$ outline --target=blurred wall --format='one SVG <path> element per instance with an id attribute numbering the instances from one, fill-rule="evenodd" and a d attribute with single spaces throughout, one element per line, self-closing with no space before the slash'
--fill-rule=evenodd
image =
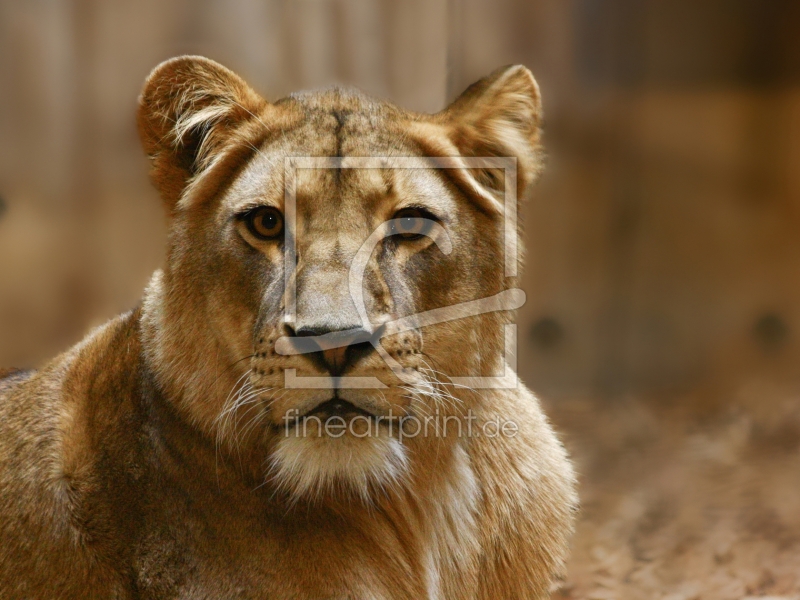
<path id="1" fill-rule="evenodd" d="M 344 81 L 416 110 L 437 111 L 471 82 L 502 64 L 521 62 L 533 69 L 545 98 L 548 170 L 524 214 L 529 261 L 524 282 L 529 299 L 520 316 L 520 372 L 535 390 L 552 395 L 584 393 L 613 395 L 694 385 L 703 381 L 761 376 L 793 378 L 800 353 L 800 41 L 800 4 L 786 0 L 404 0 L 196 0 L 119 2 L 94 0 L 0 0 L 0 366 L 35 366 L 79 339 L 88 328 L 136 304 L 150 274 L 162 261 L 165 226 L 158 199 L 149 184 L 134 125 L 135 98 L 146 75 L 159 61 L 181 53 L 205 54 L 238 72 L 271 100 L 294 90 Z"/>

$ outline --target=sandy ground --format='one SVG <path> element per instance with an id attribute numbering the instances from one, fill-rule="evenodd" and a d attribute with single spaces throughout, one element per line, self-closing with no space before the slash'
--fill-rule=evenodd
<path id="1" fill-rule="evenodd" d="M 574 458 L 580 475 L 582 504 L 567 579 L 553 595 L 553 599 L 696 600 L 738 600 L 743 599 L 800 600 L 800 389 L 788 390 L 755 383 L 733 392 L 708 389 L 656 400 L 579 400 L 545 403 Z"/>

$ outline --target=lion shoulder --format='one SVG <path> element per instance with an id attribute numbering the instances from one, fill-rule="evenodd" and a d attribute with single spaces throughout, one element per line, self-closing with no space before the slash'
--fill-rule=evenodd
<path id="1" fill-rule="evenodd" d="M 482 494 L 479 527 L 483 551 L 479 598 L 531 598 L 548 597 L 548 588 L 553 574 L 563 574 L 568 544 L 578 504 L 575 476 L 565 448 L 549 424 L 535 396 L 520 383 L 518 390 L 494 390 L 486 410 L 477 418 L 475 438 L 471 442 L 470 458 L 480 484 Z"/>

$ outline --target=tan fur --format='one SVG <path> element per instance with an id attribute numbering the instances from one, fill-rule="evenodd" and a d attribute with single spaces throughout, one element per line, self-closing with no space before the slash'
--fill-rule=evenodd
<path id="1" fill-rule="evenodd" d="M 330 389 L 284 389 L 286 368 L 303 377 L 326 377 L 325 363 L 306 355 L 279 355 L 275 350 L 278 338 L 318 323 L 345 330 L 360 323 L 347 287 L 350 262 L 371 233 L 403 207 L 422 206 L 436 215 L 453 249 L 448 255 L 428 237 L 408 242 L 383 240 L 368 261 L 362 291 L 372 327 L 408 315 L 493 295 L 516 285 L 503 275 L 503 178 L 495 169 L 394 169 L 392 157 L 453 157 L 512 156 L 518 160 L 517 188 L 523 198 L 538 174 L 541 108 L 537 86 L 525 67 L 506 67 L 474 85 L 446 110 L 433 116 L 411 113 L 340 87 L 267 103 L 234 74 L 206 58 L 184 57 L 163 63 L 150 75 L 140 99 L 139 130 L 171 222 L 167 262 L 151 281 L 141 307 L 110 322 L 37 373 L 13 372 L 0 382 L 0 597 L 13 598 L 525 599 L 543 598 L 563 567 L 576 504 L 573 475 L 565 452 L 527 388 L 474 390 L 453 385 L 449 377 L 497 375 L 504 370 L 502 326 L 512 315 L 498 311 L 383 337 L 380 347 L 413 378 L 403 383 L 375 351 L 352 363 L 346 376 L 378 377 L 384 389 L 338 389 L 335 394 L 371 415 L 450 418 L 448 430 L 436 420 L 430 435 L 402 438 L 384 422 L 371 437 L 318 435 L 312 420 L 306 437 L 289 437 L 284 418 L 313 409 L 331 397 Z M 263 204 L 285 211 L 284 156 L 388 157 L 384 169 L 321 169 L 298 171 L 296 232 L 296 312 L 286 315 L 283 244 L 256 238 L 236 216 Z M 470 417 L 475 430 L 498 417 L 516 423 L 515 436 L 463 435 Z M 345 357 L 344 349 L 325 356 Z"/>

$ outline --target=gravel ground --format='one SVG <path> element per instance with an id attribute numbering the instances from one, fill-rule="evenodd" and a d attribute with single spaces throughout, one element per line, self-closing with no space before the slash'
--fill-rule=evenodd
<path id="1" fill-rule="evenodd" d="M 758 598 L 774 600 L 800 600 L 800 390 L 788 390 L 755 383 L 733 392 L 710 388 L 668 398 L 550 402 L 548 410 L 576 461 L 581 481 L 582 510 L 565 583 L 553 593 L 553 599 L 632 600 L 736 600 Z"/>

